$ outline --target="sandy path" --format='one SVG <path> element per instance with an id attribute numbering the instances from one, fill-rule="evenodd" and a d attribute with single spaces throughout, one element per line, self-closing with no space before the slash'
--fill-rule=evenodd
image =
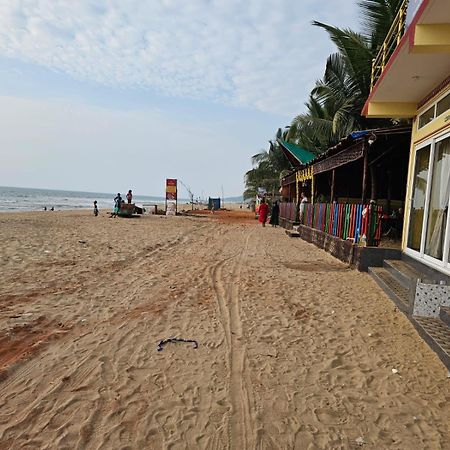
<path id="1" fill-rule="evenodd" d="M 361 436 L 369 449 L 450 449 L 450 386 L 446 370 L 409 324 L 366 274 L 357 273 L 304 241 L 288 239 L 280 229 L 260 228 L 253 224 L 225 223 L 197 218 L 149 218 L 134 220 L 95 219 L 83 213 L 46 214 L 0 215 L 0 241 L 3 282 L 0 292 L 0 365 L 3 369 L 0 385 L 0 448 L 157 449 L 306 449 L 355 448 Z M 159 340 L 170 336 L 198 340 L 196 351 L 190 344 L 167 344 L 162 352 L 155 351 Z"/>
<path id="2" fill-rule="evenodd" d="M 220 318 L 226 340 L 228 359 L 228 395 L 231 408 L 229 422 L 228 445 L 233 448 L 255 448 L 254 403 L 252 396 L 252 387 L 248 367 L 246 363 L 246 348 L 244 340 L 241 313 L 241 304 L 239 294 L 239 288 L 241 284 L 241 275 L 248 249 L 250 234 L 253 230 L 249 230 L 246 235 L 243 249 L 235 257 L 221 260 L 212 268 L 212 276 Z M 227 290 L 223 273 L 223 264 L 234 258 L 231 276 Z"/>

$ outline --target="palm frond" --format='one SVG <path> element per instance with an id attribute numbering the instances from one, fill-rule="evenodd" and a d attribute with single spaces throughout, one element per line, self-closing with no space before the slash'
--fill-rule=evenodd
<path id="1" fill-rule="evenodd" d="M 359 0 L 358 5 L 360 12 L 363 34 L 372 41 L 372 46 L 375 53 L 380 48 L 399 9 L 404 0 Z"/>

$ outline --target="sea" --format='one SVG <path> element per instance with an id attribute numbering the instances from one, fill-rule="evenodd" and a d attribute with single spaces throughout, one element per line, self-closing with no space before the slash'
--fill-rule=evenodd
<path id="1" fill-rule="evenodd" d="M 6 187 L 0 186 L 0 212 L 41 211 L 46 207 L 49 211 L 52 207 L 56 210 L 71 210 L 93 208 L 93 201 L 97 200 L 99 209 L 112 209 L 114 205 L 114 198 L 118 193 L 100 193 L 59 190 L 41 189 L 14 187 Z M 138 205 L 147 204 L 160 204 L 165 202 L 164 197 L 137 195 L 133 195 L 133 202 Z M 126 191 L 121 196 L 125 198 Z"/>

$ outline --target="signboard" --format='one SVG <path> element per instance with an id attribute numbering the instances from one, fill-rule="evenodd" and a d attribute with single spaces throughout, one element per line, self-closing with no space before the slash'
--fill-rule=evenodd
<path id="1" fill-rule="evenodd" d="M 409 0 L 408 9 L 407 8 L 406 19 L 406 28 L 408 28 L 415 16 L 418 11 L 419 7 L 420 7 L 424 0 Z"/>
<path id="2" fill-rule="evenodd" d="M 166 200 L 177 200 L 177 179 L 166 179 Z"/>
<path id="3" fill-rule="evenodd" d="M 176 215 L 177 207 L 177 179 L 166 179 L 166 215 Z"/>

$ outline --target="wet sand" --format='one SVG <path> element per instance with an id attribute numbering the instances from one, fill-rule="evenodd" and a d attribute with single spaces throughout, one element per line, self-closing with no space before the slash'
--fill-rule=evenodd
<path id="1" fill-rule="evenodd" d="M 423 342 L 414 329 L 367 274 L 358 273 L 308 243 L 286 237 L 282 229 L 261 228 L 245 210 L 232 214 L 218 213 L 201 217 L 148 217 L 137 219 L 109 219 L 103 212 L 97 219 L 86 212 L 0 214 L 0 264 L 2 275 L 0 298 L 0 449 L 339 449 L 359 448 L 372 449 L 450 449 L 450 379 L 436 355 Z M 172 337 L 195 339 L 200 346 L 195 350 L 191 343 L 169 343 L 158 353 L 159 340 Z"/>

